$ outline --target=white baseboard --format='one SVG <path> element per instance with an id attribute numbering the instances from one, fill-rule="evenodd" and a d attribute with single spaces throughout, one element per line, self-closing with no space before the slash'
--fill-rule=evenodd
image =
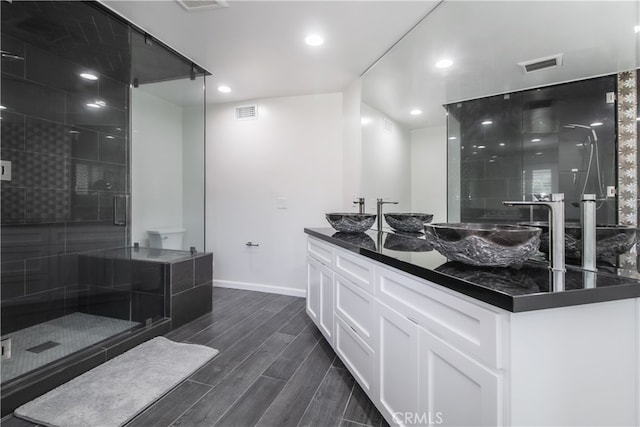
<path id="1" fill-rule="evenodd" d="M 304 290 L 263 284 L 220 280 L 213 280 L 213 287 L 219 287 L 237 289 L 270 293 L 300 297 L 306 297 L 306 289 Z"/>

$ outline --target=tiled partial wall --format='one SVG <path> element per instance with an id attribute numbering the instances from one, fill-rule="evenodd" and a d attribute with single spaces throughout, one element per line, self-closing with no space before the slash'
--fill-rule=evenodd
<path id="1" fill-rule="evenodd" d="M 618 73 L 617 109 L 618 125 L 618 218 L 619 224 L 636 226 L 638 214 L 638 179 L 637 175 L 638 151 L 637 145 L 638 127 L 638 107 L 637 90 L 638 72 L 635 70 Z M 637 249 L 634 245 L 630 253 L 620 257 L 621 266 L 637 272 Z"/>
<path id="2" fill-rule="evenodd" d="M 100 74 L 97 81 L 79 79 L 79 73 L 87 69 L 104 69 L 91 62 L 91 46 L 128 46 L 128 28 L 121 24 L 107 22 L 108 18 L 99 14 L 86 16 L 81 2 L 69 7 L 68 20 L 77 19 L 79 28 L 61 26 L 51 32 L 69 29 L 68 37 L 75 37 L 79 29 L 84 38 L 74 42 L 80 51 L 84 50 L 90 62 L 79 64 L 66 59 L 63 52 L 41 48 L 28 41 L 30 32 L 24 29 L 25 38 L 17 38 L 20 27 L 8 36 L 3 25 L 2 50 L 10 52 L 14 56 L 2 58 L 1 104 L 6 108 L 1 111 L 1 159 L 11 162 L 11 180 L 0 182 L 1 202 L 1 274 L 2 334 L 76 311 L 88 293 L 87 287 L 78 283 L 78 252 L 126 245 L 126 229 L 113 224 L 113 197 L 127 193 L 127 169 L 128 85 L 110 75 Z M 101 109 L 88 109 L 86 104 L 99 99 L 106 103 Z M 34 2 L 32 7 L 53 8 L 63 6 L 54 3 Z"/>

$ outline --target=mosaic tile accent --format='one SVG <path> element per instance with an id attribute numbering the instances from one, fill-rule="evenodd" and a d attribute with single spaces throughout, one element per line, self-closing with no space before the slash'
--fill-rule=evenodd
<path id="1" fill-rule="evenodd" d="M 617 161 L 618 169 L 618 223 L 626 225 L 637 225 L 637 213 L 638 209 L 637 198 L 638 189 L 637 168 L 637 125 L 638 108 L 637 91 L 637 70 L 618 73 L 617 113 L 618 117 L 618 157 Z M 620 256 L 619 262 L 622 268 L 629 269 L 637 274 L 637 244 L 628 253 Z"/>
<path id="2" fill-rule="evenodd" d="M 69 189 L 70 164 L 64 157 L 44 154 L 32 153 L 18 150 L 2 149 L 2 160 L 8 160 L 12 161 L 12 181 L 3 181 L 3 185 L 10 187 L 44 188 L 57 189 Z"/>
<path id="3" fill-rule="evenodd" d="M 24 150 L 25 134 L 25 117 L 20 114 L 16 114 L 5 111 L 1 112 L 2 119 L 0 122 L 0 132 L 2 141 L 1 142 L 3 148 L 8 148 Z"/>
<path id="4" fill-rule="evenodd" d="M 23 223 L 25 219 L 25 189 L 7 187 L 3 185 L 0 190 L 1 200 L 0 209 L 1 207 L 1 220 L 2 224 L 10 224 Z"/>
<path id="5" fill-rule="evenodd" d="M 59 222 L 69 219 L 70 215 L 70 194 L 68 190 L 59 190 L 35 188 L 26 190 L 26 218 L 27 222 Z"/>
<path id="6" fill-rule="evenodd" d="M 61 156 L 71 156 L 71 139 L 70 128 L 64 124 L 48 121 L 31 118 L 27 118 L 26 123 L 26 151 L 48 154 L 53 154 Z"/>
<path id="7" fill-rule="evenodd" d="M 637 225 L 637 193 L 638 189 L 637 170 L 637 83 L 635 70 L 618 74 L 618 163 L 618 216 L 620 225 Z"/>

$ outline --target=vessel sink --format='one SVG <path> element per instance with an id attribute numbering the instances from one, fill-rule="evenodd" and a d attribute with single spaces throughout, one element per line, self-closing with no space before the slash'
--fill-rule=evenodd
<path id="1" fill-rule="evenodd" d="M 529 226 L 474 223 L 438 223 L 425 225 L 425 239 L 439 252 L 450 260 L 457 261 L 470 265 L 479 266 L 505 267 L 511 265 L 519 265 L 536 253 L 540 245 L 540 239 L 541 229 Z"/>
<path id="2" fill-rule="evenodd" d="M 376 214 L 344 213 L 326 213 L 326 219 L 335 230 L 347 233 L 361 233 L 371 228 L 376 218 Z"/>
<path id="3" fill-rule="evenodd" d="M 433 215 L 424 213 L 385 213 L 384 216 L 387 223 L 390 227 L 397 231 L 414 233 L 417 232 L 422 232 L 425 224 L 431 222 Z"/>
<path id="4" fill-rule="evenodd" d="M 600 260 L 620 255 L 629 251 L 636 242 L 637 236 L 637 228 L 633 226 L 619 225 L 596 225 L 596 258 Z M 582 252 L 582 231 L 580 223 L 574 222 L 565 223 L 565 256 L 568 258 L 581 258 Z M 528 222 L 521 225 L 538 227 L 542 229 L 540 250 L 545 253 L 549 253 L 549 227 L 547 222 Z"/>

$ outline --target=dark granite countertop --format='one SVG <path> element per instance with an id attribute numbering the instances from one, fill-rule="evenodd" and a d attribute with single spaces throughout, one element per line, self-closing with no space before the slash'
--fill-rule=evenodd
<path id="1" fill-rule="evenodd" d="M 304 228 L 307 234 L 387 265 L 511 312 L 520 312 L 640 297 L 640 283 L 637 272 L 606 266 L 598 266 L 598 273 L 588 273 L 578 268 L 568 267 L 563 279 L 565 289 L 557 290 L 558 279 L 552 277 L 546 263 L 539 261 L 529 261 L 518 268 L 478 267 L 470 266 L 457 262 L 451 262 L 430 247 L 422 235 L 409 235 L 371 230 L 356 234 L 341 233 L 329 228 Z"/>

